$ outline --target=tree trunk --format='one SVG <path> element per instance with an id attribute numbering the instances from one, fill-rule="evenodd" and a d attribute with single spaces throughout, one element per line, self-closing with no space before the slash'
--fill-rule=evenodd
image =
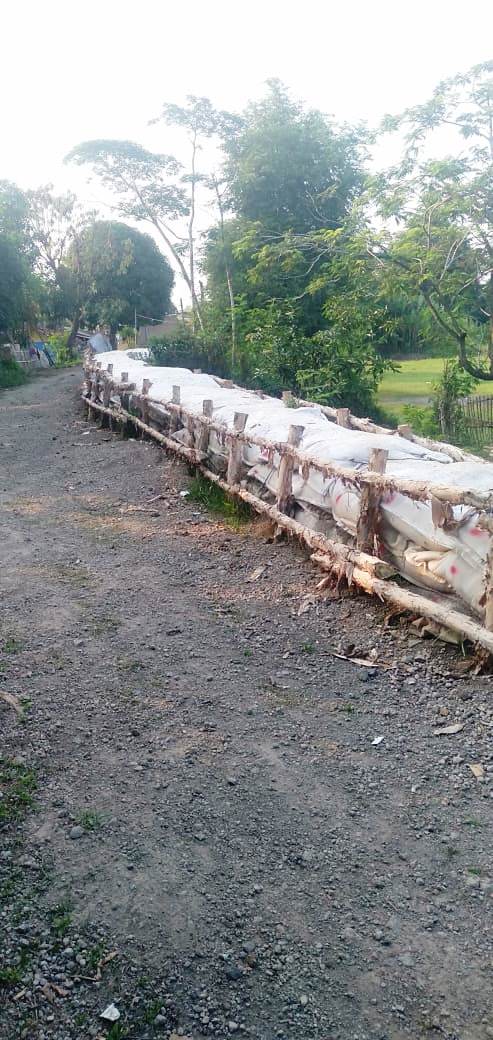
<path id="1" fill-rule="evenodd" d="M 111 346 L 111 350 L 117 350 L 117 326 L 110 326 L 109 339 Z"/>
<path id="2" fill-rule="evenodd" d="M 194 239 L 193 235 L 194 231 L 195 205 L 195 168 L 196 146 L 196 131 L 193 136 L 192 147 L 191 174 L 191 193 L 189 223 L 188 227 L 189 249 L 189 258 L 190 286 L 192 298 L 192 328 L 194 335 L 196 331 L 195 318 L 196 303 L 195 280 Z"/>
<path id="3" fill-rule="evenodd" d="M 76 345 L 77 335 L 79 330 L 81 317 L 81 313 L 80 309 L 77 309 L 73 316 L 71 329 L 67 341 L 67 350 L 72 359 L 76 357 Z"/>
<path id="4" fill-rule="evenodd" d="M 220 218 L 221 238 L 222 242 L 225 266 L 225 270 L 230 306 L 231 338 L 231 374 L 234 375 L 236 364 L 236 317 L 235 300 L 231 273 L 226 254 L 226 244 L 224 230 L 224 213 L 222 201 L 217 180 L 214 174 L 213 183 L 217 200 Z"/>
<path id="5" fill-rule="evenodd" d="M 489 335 L 488 354 L 490 365 L 490 372 L 493 371 L 493 271 L 491 271 L 489 278 Z"/>

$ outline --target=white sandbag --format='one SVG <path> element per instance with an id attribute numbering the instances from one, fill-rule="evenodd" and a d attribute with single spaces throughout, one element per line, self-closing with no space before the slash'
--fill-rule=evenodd
<path id="1" fill-rule="evenodd" d="M 329 420 L 319 407 L 287 407 L 283 401 L 240 388 L 224 386 L 212 376 L 182 368 L 151 367 L 145 364 L 145 351 L 131 351 L 99 354 L 102 369 L 113 364 L 113 377 L 117 381 L 125 371 L 140 394 L 144 378 L 150 381 L 149 398 L 164 405 L 172 400 L 174 386 L 180 386 L 180 401 L 185 409 L 201 415 L 203 400 L 213 400 L 213 419 L 229 429 L 233 428 L 235 413 L 245 413 L 247 417 L 245 431 L 274 444 L 287 441 L 290 425 L 303 426 L 300 450 L 322 462 L 333 463 L 355 470 L 367 468 L 372 450 L 383 447 L 388 453 L 386 476 L 421 481 L 428 485 L 444 485 L 483 492 L 493 491 L 493 465 L 480 460 L 454 462 L 446 452 L 431 450 L 402 436 L 369 433 L 340 426 Z M 442 592 L 455 593 L 481 614 L 486 559 L 491 537 L 477 525 L 478 515 L 473 509 L 462 505 L 453 507 L 453 518 L 457 526 L 445 530 L 434 526 L 430 503 L 414 501 L 401 492 L 388 491 L 381 498 L 380 548 L 382 557 L 389 559 L 411 582 Z M 349 542 L 355 539 L 360 510 L 360 493 L 358 487 L 349 487 L 339 478 L 327 477 L 311 468 L 307 477 L 295 471 L 293 475 L 294 517 L 310 527 Z M 242 448 L 243 482 L 262 497 L 274 498 L 277 490 L 280 455 L 254 445 L 243 444 Z M 228 447 L 212 430 L 208 441 L 211 464 L 225 466 Z M 186 441 L 186 430 L 175 435 Z"/>

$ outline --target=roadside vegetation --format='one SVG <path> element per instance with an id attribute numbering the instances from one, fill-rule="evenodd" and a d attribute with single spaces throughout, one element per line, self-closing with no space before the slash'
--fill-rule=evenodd
<path id="1" fill-rule="evenodd" d="M 27 382 L 28 377 L 23 367 L 13 360 L 4 360 L 0 359 L 0 389 L 6 389 L 22 385 Z"/>

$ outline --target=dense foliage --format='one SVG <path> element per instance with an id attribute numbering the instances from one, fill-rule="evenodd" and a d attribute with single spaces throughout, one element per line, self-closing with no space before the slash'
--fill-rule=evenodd
<path id="1" fill-rule="evenodd" d="M 119 326 L 134 320 L 135 312 L 153 317 L 163 317 L 172 309 L 171 298 L 173 275 L 171 267 L 150 236 L 119 222 L 97 220 L 95 214 L 82 211 L 74 195 L 55 196 L 48 187 L 25 193 L 5 181 L 0 186 L 0 338 L 26 342 L 40 322 L 53 328 L 71 324 L 70 336 L 60 331 L 55 353 L 57 357 L 69 357 L 78 330 L 81 325 L 91 328 L 100 325 L 106 327 L 113 339 Z"/>
<path id="2" fill-rule="evenodd" d="M 395 358 L 425 354 L 457 355 L 458 366 L 446 367 L 446 381 L 458 391 L 461 370 L 478 379 L 493 375 L 493 65 L 491 61 L 439 84 L 429 102 L 386 119 L 372 135 L 362 126 L 349 127 L 294 100 L 279 81 L 268 81 L 265 96 L 238 115 L 216 110 L 207 98 L 189 96 L 183 106 L 165 102 L 155 123 L 162 127 L 163 149 L 155 153 L 132 141 L 98 140 L 79 143 L 66 160 L 89 168 L 113 194 L 121 218 L 148 227 L 153 239 L 122 222 L 101 220 L 81 209 L 73 195 L 55 196 L 47 188 L 24 194 L 11 185 L 0 186 L 0 331 L 11 334 L 41 314 L 72 322 L 71 342 L 80 323 L 107 325 L 113 336 L 119 325 L 132 323 L 135 311 L 157 317 L 169 313 L 173 271 L 185 286 L 191 303 L 180 332 L 154 342 L 152 352 L 155 362 L 200 367 L 276 393 L 291 388 L 298 396 L 372 412 L 380 376 Z M 384 134 L 400 132 L 403 154 L 397 166 L 374 175 L 368 161 L 374 142 Z M 181 160 L 167 152 L 168 127 L 184 139 Z M 212 153 L 221 157 L 213 175 L 205 162 Z M 211 214 L 205 231 L 196 227 L 206 214 Z M 442 141 L 447 140 L 452 154 L 443 154 Z"/>

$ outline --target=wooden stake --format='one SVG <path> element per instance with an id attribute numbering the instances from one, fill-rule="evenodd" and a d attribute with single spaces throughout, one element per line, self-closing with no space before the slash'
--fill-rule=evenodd
<path id="1" fill-rule="evenodd" d="M 201 427 L 198 439 L 198 449 L 205 454 L 207 454 L 209 443 L 210 430 L 207 424 L 201 424 Z M 213 400 L 207 399 L 203 401 L 202 413 L 207 418 L 212 419 L 213 413 Z"/>
<path id="2" fill-rule="evenodd" d="M 240 475 L 243 442 L 233 436 L 230 441 L 227 475 L 227 483 L 233 485 L 238 483 Z M 234 413 L 234 433 L 243 433 L 248 416 L 244 413 Z"/>
<path id="3" fill-rule="evenodd" d="M 149 378 L 144 378 L 142 384 L 141 409 L 142 418 L 143 422 L 147 425 L 149 424 L 149 403 L 147 399 L 152 382 Z"/>
<path id="4" fill-rule="evenodd" d="M 372 554 L 375 552 L 375 542 L 379 520 L 381 493 L 378 488 L 366 484 L 360 490 L 360 509 L 357 530 L 356 544 L 359 549 Z M 389 454 L 387 450 L 376 448 L 371 451 L 369 459 L 368 469 L 372 472 L 384 474 Z"/>
<path id="5" fill-rule="evenodd" d="M 493 589 L 489 574 L 493 574 L 493 546 L 488 558 L 489 565 L 486 583 L 486 612 L 488 624 L 482 625 L 465 614 L 449 607 L 443 600 L 437 601 L 426 596 L 417 594 L 386 579 L 395 569 L 384 561 L 341 543 L 335 543 L 319 532 L 307 528 L 249 492 L 238 484 L 232 485 L 207 468 L 203 453 L 178 443 L 151 427 L 147 426 L 137 417 L 117 408 L 107 409 L 97 401 L 93 401 L 92 405 L 97 412 L 106 411 L 120 418 L 124 417 L 149 434 L 165 447 L 193 464 L 198 465 L 205 477 L 270 519 L 289 534 L 298 538 L 315 550 L 316 562 L 325 569 L 345 574 L 348 580 L 354 582 L 366 591 L 418 616 L 427 617 L 480 645 L 493 655 Z M 245 427 L 246 417 L 240 412 L 234 425 Z M 242 440 L 238 437 L 231 441 L 241 451 Z M 206 420 L 209 429 L 214 429 L 216 424 Z"/>
<path id="6" fill-rule="evenodd" d="M 342 427 L 349 428 L 350 426 L 350 410 L 347 408 L 336 408 L 336 420 L 338 425 Z"/>
<path id="7" fill-rule="evenodd" d="M 278 479 L 277 500 L 277 507 L 280 512 L 290 514 L 292 505 L 292 479 L 294 468 L 294 460 L 292 456 L 288 455 L 283 455 L 280 460 Z M 288 438 L 287 443 L 295 447 L 300 446 L 304 431 L 304 426 L 290 425 L 288 433 Z"/>
<path id="8" fill-rule="evenodd" d="M 490 533 L 490 547 L 487 555 L 485 571 L 485 608 L 484 625 L 489 631 L 493 631 L 493 539 Z"/>
<path id="9" fill-rule="evenodd" d="M 181 390 L 179 385 L 173 385 L 172 390 L 172 404 L 180 406 L 181 400 Z M 180 423 L 180 413 L 175 411 L 176 412 L 172 412 L 170 422 L 170 432 L 174 432 L 177 430 Z"/>
<path id="10" fill-rule="evenodd" d="M 408 424 L 402 424 L 397 426 L 397 431 L 398 435 L 404 438 L 409 438 L 412 434 L 412 427 Z"/>

